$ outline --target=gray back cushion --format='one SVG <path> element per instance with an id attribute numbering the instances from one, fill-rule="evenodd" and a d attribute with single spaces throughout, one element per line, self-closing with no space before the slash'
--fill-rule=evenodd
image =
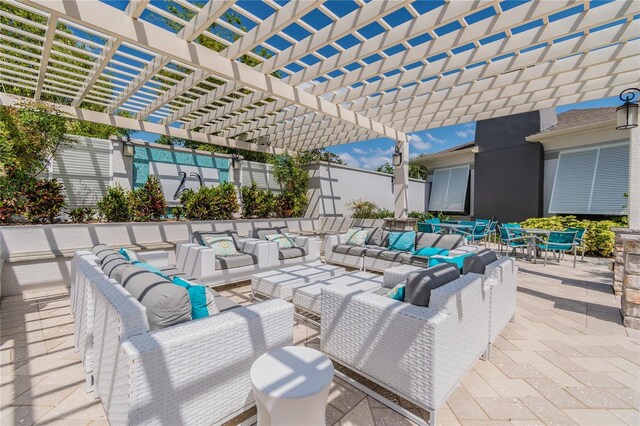
<path id="1" fill-rule="evenodd" d="M 365 241 L 365 245 L 382 246 L 383 242 L 383 232 L 382 228 L 378 227 L 362 227 L 361 229 L 368 231 L 367 237 Z"/>
<path id="2" fill-rule="evenodd" d="M 444 235 L 439 239 L 434 246 L 435 247 L 441 248 L 449 250 L 455 249 L 455 248 L 464 244 L 464 237 L 460 235 Z"/>
<path id="3" fill-rule="evenodd" d="M 255 228 L 253 231 L 253 238 L 261 239 L 262 240 L 266 239 L 266 235 L 281 234 L 288 233 L 289 231 L 288 227 L 282 226 L 284 227 L 271 227 Z"/>
<path id="4" fill-rule="evenodd" d="M 132 265 L 127 261 L 121 257 L 117 259 L 112 259 L 108 258 L 103 264 L 102 267 L 103 272 L 110 278 L 114 279 L 120 283 L 122 280 L 122 275 L 125 269 Z"/>
<path id="5" fill-rule="evenodd" d="M 437 288 L 455 280 L 461 276 L 458 268 L 451 264 L 440 264 L 433 267 L 409 275 L 405 287 L 405 297 L 404 301 L 411 304 L 419 306 L 428 307 L 430 301 L 431 291 Z"/>
<path id="6" fill-rule="evenodd" d="M 497 257 L 496 253 L 488 249 L 483 249 L 477 253 L 469 256 L 464 259 L 463 266 L 463 274 L 474 273 L 480 274 L 484 274 L 486 270 L 486 266 L 496 261 Z"/>
<path id="7" fill-rule="evenodd" d="M 141 303 L 146 309 L 149 325 L 151 330 L 163 328 L 191 320 L 191 308 L 189 296 L 186 288 L 174 284 L 162 277 L 137 266 L 130 266 L 123 271 L 121 283 L 129 293 Z"/>
<path id="8" fill-rule="evenodd" d="M 427 247 L 436 247 L 444 249 L 451 250 L 463 244 L 463 236 L 459 235 L 443 235 L 432 233 L 417 232 L 416 237 L 416 250 Z"/>
<path id="9" fill-rule="evenodd" d="M 213 236 L 222 237 L 227 236 L 232 238 L 235 246 L 236 250 L 240 250 L 239 236 L 236 230 L 227 230 L 223 231 L 194 231 L 191 237 L 192 243 L 195 243 L 204 246 L 206 245 L 202 237 L 205 236 Z"/>
<path id="10" fill-rule="evenodd" d="M 101 260 L 101 261 L 106 257 L 110 255 L 115 254 L 117 255 L 117 252 L 113 249 L 108 246 L 103 244 L 101 244 L 94 246 L 91 250 L 91 252 Z"/>

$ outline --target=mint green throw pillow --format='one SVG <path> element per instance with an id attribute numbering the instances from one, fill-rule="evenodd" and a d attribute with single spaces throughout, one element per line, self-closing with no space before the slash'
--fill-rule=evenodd
<path id="1" fill-rule="evenodd" d="M 121 247 L 120 251 L 119 249 L 119 254 L 126 260 L 131 263 L 135 262 L 139 260 L 136 253 L 132 250 Z"/>
<path id="2" fill-rule="evenodd" d="M 413 252 L 415 248 L 415 231 L 401 231 L 397 232 L 391 231 L 389 234 L 389 249 L 395 251 L 409 251 Z"/>
<path id="3" fill-rule="evenodd" d="M 390 298 L 395 300 L 404 301 L 405 293 L 405 285 L 404 283 L 402 284 L 395 285 L 393 289 L 392 289 L 387 292 L 386 296 Z"/>
<path id="4" fill-rule="evenodd" d="M 448 256 L 437 255 L 429 257 L 428 267 L 432 267 L 442 263 L 450 263 L 456 265 L 458 269 L 462 270 L 464 261 L 465 258 L 474 254 L 476 254 L 472 252 L 468 253 L 461 255 L 452 257 Z"/>
<path id="5" fill-rule="evenodd" d="M 429 257 L 437 255 L 446 256 L 450 255 L 449 254 L 449 250 L 441 248 L 435 247 L 424 247 L 422 248 L 414 251 L 412 255 L 420 256 Z"/>

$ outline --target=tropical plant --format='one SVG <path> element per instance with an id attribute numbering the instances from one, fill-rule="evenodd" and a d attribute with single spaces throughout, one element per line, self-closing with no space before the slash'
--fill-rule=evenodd
<path id="1" fill-rule="evenodd" d="M 242 216 L 245 218 L 268 218 L 273 214 L 276 200 L 274 193 L 266 189 L 262 189 L 257 186 L 256 182 L 252 182 L 251 186 L 244 186 L 241 188 L 242 202 Z"/>
<path id="2" fill-rule="evenodd" d="M 94 217 L 94 212 L 92 208 L 88 207 L 79 207 L 69 210 L 68 215 L 70 220 L 74 223 L 85 223 L 90 221 Z"/>
<path id="3" fill-rule="evenodd" d="M 276 197 L 276 213 L 278 217 L 302 217 L 306 211 L 308 200 L 307 190 L 308 188 L 309 172 L 303 167 L 303 163 L 300 156 L 282 155 L 274 158 L 272 171 L 277 183 L 281 186 L 282 190 Z"/>
<path id="4" fill-rule="evenodd" d="M 414 218 L 419 219 L 419 221 L 423 222 L 434 217 L 431 213 L 427 212 L 411 211 L 408 215 L 409 218 Z"/>
<path id="5" fill-rule="evenodd" d="M 171 209 L 171 213 L 174 219 L 178 221 L 184 216 L 184 208 L 181 206 L 176 206 Z"/>
<path id="6" fill-rule="evenodd" d="M 97 204 L 98 210 L 101 217 L 108 222 L 126 222 L 131 220 L 131 214 L 129 206 L 129 198 L 127 193 L 118 183 L 116 185 L 108 188 L 107 193 Z"/>
<path id="7" fill-rule="evenodd" d="M 31 178 L 28 182 L 20 191 L 20 195 L 23 199 L 23 214 L 28 221 L 35 223 L 52 223 L 57 221 L 65 202 L 63 191 L 64 191 L 63 185 L 55 179 L 39 179 Z"/>
<path id="8" fill-rule="evenodd" d="M 192 220 L 228 220 L 234 218 L 234 214 L 238 211 L 239 207 L 234 184 L 226 182 L 214 187 L 201 187 L 196 191 L 189 189 L 185 191 L 181 194 L 180 198 L 184 211 L 185 218 Z"/>
<path id="9" fill-rule="evenodd" d="M 355 200 L 348 203 L 347 206 L 352 212 L 351 215 L 352 218 L 361 219 L 367 219 L 376 218 L 378 209 L 378 206 L 372 202 L 358 199 L 360 200 Z"/>
<path id="10" fill-rule="evenodd" d="M 129 192 L 130 210 L 133 221 L 143 221 L 158 220 L 166 216 L 167 203 L 159 180 L 157 176 L 149 175 L 144 186 L 136 188 Z"/>

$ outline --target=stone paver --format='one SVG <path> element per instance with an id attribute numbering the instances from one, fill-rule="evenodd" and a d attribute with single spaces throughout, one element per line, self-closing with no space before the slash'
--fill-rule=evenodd
<path id="1" fill-rule="evenodd" d="M 509 323 L 492 349 L 490 360 L 478 362 L 438 412 L 438 423 L 445 425 L 503 424 L 596 425 L 639 425 L 640 418 L 640 331 L 623 328 L 619 310 L 620 298 L 613 295 L 607 261 L 588 259 L 574 270 L 568 260 L 561 264 L 535 265 L 519 260 L 518 308 L 515 322 Z M 4 298 L 0 305 L 0 425 L 21 424 L 107 425 L 101 404 L 84 391 L 84 371 L 74 348 L 68 293 L 63 290 L 48 290 Z M 409 425 L 414 424 L 347 383 L 336 378 L 331 389 L 326 413 L 327 425 Z M 294 330 L 294 343 L 318 347 L 318 331 L 303 323 L 297 323 Z M 251 302 L 250 284 L 243 284 L 221 289 L 222 293 L 243 304 Z M 386 397 L 424 416 L 422 411 L 385 390 Z"/>

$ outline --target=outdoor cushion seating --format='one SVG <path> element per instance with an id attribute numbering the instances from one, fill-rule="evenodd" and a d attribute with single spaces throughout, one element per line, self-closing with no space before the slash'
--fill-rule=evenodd
<path id="1" fill-rule="evenodd" d="M 321 324 L 321 348 L 337 362 L 378 383 L 431 413 L 430 424 L 435 424 L 435 412 L 462 381 L 467 373 L 483 354 L 489 355 L 490 346 L 515 314 L 517 279 L 517 268 L 514 260 L 506 257 L 497 260 L 487 266 L 484 275 L 472 273 L 460 276 L 456 268 L 450 265 L 440 265 L 430 269 L 449 275 L 441 280 L 446 283 L 430 290 L 428 306 L 418 306 L 388 297 L 389 288 L 385 287 L 373 292 L 350 288 L 342 285 L 322 287 Z M 420 280 L 420 273 L 408 270 L 407 279 Z M 405 301 L 408 296 L 405 284 Z M 433 288 L 439 283 L 430 283 Z"/>
<path id="2" fill-rule="evenodd" d="M 136 292 L 142 288 L 133 289 L 131 281 L 124 287 L 104 274 L 98 265 L 100 260 L 89 251 L 81 253 L 77 252 L 74 258 L 76 282 L 83 282 L 95 303 L 93 318 L 94 347 L 93 374 L 96 394 L 100 399 L 110 424 L 137 424 L 146 423 L 169 424 L 221 424 L 249 408 L 253 403 L 249 375 L 251 365 L 260 355 L 275 348 L 292 344 L 293 332 L 293 306 L 279 300 L 271 300 L 244 307 L 226 308 L 217 302 L 222 298 L 214 292 L 220 313 L 206 318 L 183 322 L 152 331 L 148 311 L 127 289 Z M 137 268 L 129 267 L 125 273 L 133 276 Z M 142 271 L 140 275 L 153 273 Z"/>
<path id="3" fill-rule="evenodd" d="M 249 237 L 266 241 L 268 236 L 276 234 L 286 234 L 294 242 L 294 247 L 286 248 L 282 248 L 278 247 L 277 257 L 273 260 L 274 266 L 281 267 L 301 263 L 305 263 L 314 261 L 318 259 L 320 254 L 317 240 L 315 237 L 301 236 L 289 233 L 289 228 L 285 226 L 255 228 L 249 232 Z"/>
<path id="4" fill-rule="evenodd" d="M 497 257 L 496 253 L 488 249 L 484 249 L 471 256 L 465 257 L 463 265 L 463 274 L 473 273 L 484 274 L 488 265 L 496 261 Z"/>
<path id="5" fill-rule="evenodd" d="M 478 250 L 476 246 L 467 245 L 463 235 L 447 235 L 419 232 L 415 233 L 415 243 L 413 251 L 397 251 L 388 249 L 389 237 L 389 231 L 378 228 L 361 228 L 369 231 L 370 235 L 368 236 L 364 246 L 351 246 L 346 244 L 346 234 L 331 235 L 326 237 L 324 243 L 325 258 L 328 263 L 332 263 L 349 266 L 360 269 L 377 271 L 382 272 L 386 269 L 403 264 L 415 265 L 428 267 L 428 256 L 417 256 L 415 252 L 427 248 L 437 248 L 445 250 L 453 257 Z M 375 241 L 380 244 L 370 244 Z"/>
<path id="6" fill-rule="evenodd" d="M 428 307 L 430 301 L 431 293 L 438 288 L 459 278 L 460 274 L 459 269 L 453 265 L 449 264 L 442 264 L 426 269 L 422 271 L 413 273 L 408 276 L 405 286 L 405 294 L 404 301 L 413 305 L 419 306 Z"/>

